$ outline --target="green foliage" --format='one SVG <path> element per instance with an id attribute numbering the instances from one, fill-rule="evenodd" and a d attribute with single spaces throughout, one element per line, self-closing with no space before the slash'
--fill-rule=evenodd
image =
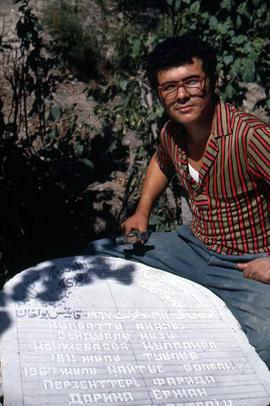
<path id="1" fill-rule="evenodd" d="M 21 2 L 19 10 L 22 14 L 16 25 L 16 30 L 18 38 L 20 42 L 20 55 L 16 63 L 13 74 L 14 80 L 10 76 L 11 81 L 13 80 L 14 102 L 15 106 L 13 119 L 14 127 L 22 121 L 25 122 L 26 139 L 25 143 L 30 151 L 32 147 L 33 138 L 35 138 L 35 134 L 29 135 L 28 118 L 34 115 L 38 115 L 38 130 L 43 136 L 45 132 L 45 104 L 52 99 L 52 94 L 55 89 L 57 77 L 51 72 L 55 64 L 55 60 L 47 55 L 47 47 L 44 43 L 41 34 L 41 27 L 27 0 Z M 31 101 L 31 108 L 29 113 L 27 100 Z"/>

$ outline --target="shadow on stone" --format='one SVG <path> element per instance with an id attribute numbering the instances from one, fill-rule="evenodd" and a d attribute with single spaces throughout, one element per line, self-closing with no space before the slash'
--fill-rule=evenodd
<path id="1" fill-rule="evenodd" d="M 42 263 L 32 268 L 25 270 L 18 274 L 6 284 L 5 291 L 1 292 L 0 297 L 0 305 L 3 309 L 9 301 L 20 303 L 25 303 L 32 299 L 36 300 L 42 304 L 47 304 L 51 306 L 64 299 L 69 295 L 71 291 L 80 287 L 93 284 L 96 280 L 106 280 L 104 279 L 114 280 L 124 285 L 131 285 L 133 282 L 133 273 L 136 267 L 129 263 L 124 266 L 120 266 L 116 269 L 110 267 L 110 263 L 105 257 L 91 257 L 81 256 L 79 257 L 62 258 Z M 0 333 L 3 333 L 11 324 L 8 314 L 3 310 L 1 312 Z"/>
<path id="2" fill-rule="evenodd" d="M 45 302 L 50 302 L 59 300 L 61 298 L 62 294 L 67 288 L 91 284 L 96 279 L 114 279 L 124 284 L 128 285 L 132 284 L 132 272 L 136 269 L 131 265 L 120 267 L 115 271 L 108 269 L 108 262 L 100 257 L 91 261 L 91 268 L 88 268 L 83 261 L 82 257 L 78 257 L 79 259 L 72 262 L 67 266 L 62 269 L 57 269 L 53 263 L 57 261 L 50 261 L 45 267 L 40 270 L 28 271 L 21 282 L 15 285 L 12 297 L 13 301 L 25 301 L 30 295 Z M 43 292 L 38 292 L 32 291 L 31 286 L 33 283 L 40 281 L 42 284 Z M 63 274 L 70 271 L 68 280 L 63 278 Z M 106 271 L 100 273 L 100 266 L 106 266 Z"/>

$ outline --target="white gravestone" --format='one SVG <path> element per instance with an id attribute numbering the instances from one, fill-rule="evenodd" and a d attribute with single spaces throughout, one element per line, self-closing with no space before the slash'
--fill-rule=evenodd
<path id="1" fill-rule="evenodd" d="M 46 262 L 20 273 L 6 285 L 3 293 L 6 303 L 1 310 L 5 321 L 2 327 L 1 360 L 5 406 L 115 405 L 220 406 L 267 406 L 270 400 L 270 373 L 248 342 L 239 325 L 222 301 L 205 288 L 172 274 L 123 259 L 83 256 Z"/>

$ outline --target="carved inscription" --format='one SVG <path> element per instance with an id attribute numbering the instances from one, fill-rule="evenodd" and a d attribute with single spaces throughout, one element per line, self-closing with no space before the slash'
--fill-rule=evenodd
<path id="1" fill-rule="evenodd" d="M 43 406 L 122 405 L 145 406 L 254 406 L 264 406 L 270 402 L 270 391 L 257 372 L 260 368 L 251 364 L 243 349 L 239 335 L 236 340 L 237 323 L 228 329 L 230 314 L 221 312 L 222 304 L 190 282 L 164 272 L 122 260 L 97 257 L 82 257 L 72 262 L 57 260 L 39 267 L 41 274 L 31 271 L 22 277 L 21 283 L 26 291 L 12 305 L 13 327 L 13 342 L 7 337 L 8 348 L 7 355 L 12 353 L 16 375 L 13 380 L 19 387 L 16 401 L 12 386 L 10 398 L 5 397 L 6 405 Z M 9 359 L 3 365 L 12 364 Z M 20 284 L 15 283 L 15 292 Z M 12 382 L 9 376 L 5 381 Z"/>
<path id="2" fill-rule="evenodd" d="M 141 311 L 137 309 L 119 312 L 105 311 L 88 311 L 84 309 L 50 311 L 41 309 L 34 309 L 18 306 L 17 317 L 20 350 L 22 354 L 21 369 L 23 384 L 27 387 L 32 380 L 37 380 L 39 391 L 65 399 L 66 404 L 73 405 L 96 404 L 124 404 L 203 405 L 228 406 L 233 405 L 232 392 L 222 389 L 223 400 L 220 396 L 220 386 L 228 381 L 228 373 L 233 372 L 241 385 L 241 374 L 245 367 L 245 361 L 239 358 L 239 350 L 233 339 L 223 337 L 224 327 L 217 319 L 215 312 L 206 313 L 202 312 L 162 312 Z M 191 321 L 199 324 L 203 338 L 193 336 L 189 331 Z M 211 321 L 220 325 L 209 334 L 209 325 Z M 226 359 L 230 354 L 235 354 L 237 361 Z M 202 320 L 208 320 L 203 329 L 201 324 Z M 32 333 L 34 322 L 35 334 Z M 213 396 L 219 398 L 212 401 Z M 207 352 L 208 359 L 204 359 Z"/>

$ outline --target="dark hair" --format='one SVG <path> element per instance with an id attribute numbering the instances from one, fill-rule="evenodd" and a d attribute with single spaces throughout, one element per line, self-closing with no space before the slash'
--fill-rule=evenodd
<path id="1" fill-rule="evenodd" d="M 157 45 L 149 55 L 147 61 L 147 72 L 149 81 L 152 87 L 156 89 L 158 84 L 157 79 L 157 75 L 159 71 L 192 63 L 192 58 L 196 57 L 203 62 L 203 69 L 205 73 L 209 78 L 213 86 L 217 77 L 216 70 L 217 60 L 215 50 L 210 46 L 192 33 L 187 33 L 181 36 L 168 38 Z"/>

